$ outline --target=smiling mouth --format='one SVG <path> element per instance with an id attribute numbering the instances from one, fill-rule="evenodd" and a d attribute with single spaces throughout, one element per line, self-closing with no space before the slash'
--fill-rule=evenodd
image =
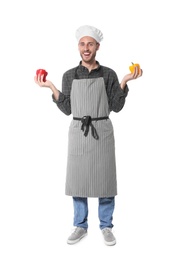
<path id="1" fill-rule="evenodd" d="M 90 56 L 90 53 L 88 52 L 86 52 L 82 54 L 86 57 Z"/>

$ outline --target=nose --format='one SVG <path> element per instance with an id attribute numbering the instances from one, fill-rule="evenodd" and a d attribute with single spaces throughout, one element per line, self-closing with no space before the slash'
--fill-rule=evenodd
<path id="1" fill-rule="evenodd" d="M 90 45 L 86 44 L 84 46 L 84 50 L 87 51 L 89 50 L 88 46 Z"/>

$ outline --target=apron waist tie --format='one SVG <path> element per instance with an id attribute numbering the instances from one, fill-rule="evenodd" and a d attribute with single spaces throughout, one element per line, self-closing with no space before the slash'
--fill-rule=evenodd
<path id="1" fill-rule="evenodd" d="M 91 133 L 93 137 L 97 140 L 99 139 L 99 137 L 95 128 L 92 123 L 92 121 L 96 121 L 108 119 L 109 118 L 108 116 L 106 117 L 91 118 L 90 116 L 85 116 L 81 118 L 73 117 L 74 121 L 75 120 L 81 121 L 82 124 L 81 129 L 84 133 L 84 136 L 87 137 L 89 130 L 90 125 L 91 127 Z"/>

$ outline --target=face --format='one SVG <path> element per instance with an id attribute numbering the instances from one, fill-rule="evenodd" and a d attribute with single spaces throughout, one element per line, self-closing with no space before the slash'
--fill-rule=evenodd
<path id="1" fill-rule="evenodd" d="M 99 48 L 100 44 L 96 42 L 96 40 L 91 37 L 86 36 L 86 37 L 81 38 L 78 45 L 79 50 L 80 54 L 81 57 L 83 62 L 87 63 L 91 63 L 95 60 L 96 52 Z"/>

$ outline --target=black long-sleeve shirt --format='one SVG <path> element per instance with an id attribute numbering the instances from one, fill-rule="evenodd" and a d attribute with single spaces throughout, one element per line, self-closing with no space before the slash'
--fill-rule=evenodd
<path id="1" fill-rule="evenodd" d="M 117 75 L 115 71 L 107 67 L 100 65 L 97 61 L 98 65 L 99 66 L 95 69 L 89 72 L 89 71 L 86 67 L 82 66 L 80 61 L 79 66 L 71 69 L 67 71 L 63 74 L 62 83 L 62 92 L 59 93 L 59 99 L 55 101 L 54 95 L 52 95 L 53 100 L 57 105 L 60 110 L 67 115 L 71 115 L 71 109 L 70 94 L 72 85 L 72 81 L 75 79 L 75 75 L 77 75 L 79 79 L 93 78 L 97 78 L 101 76 L 101 72 L 104 79 L 108 101 L 110 111 L 119 112 L 123 107 L 125 103 L 125 100 L 129 90 L 127 85 L 126 84 L 124 91 L 120 86 L 120 84 Z"/>

